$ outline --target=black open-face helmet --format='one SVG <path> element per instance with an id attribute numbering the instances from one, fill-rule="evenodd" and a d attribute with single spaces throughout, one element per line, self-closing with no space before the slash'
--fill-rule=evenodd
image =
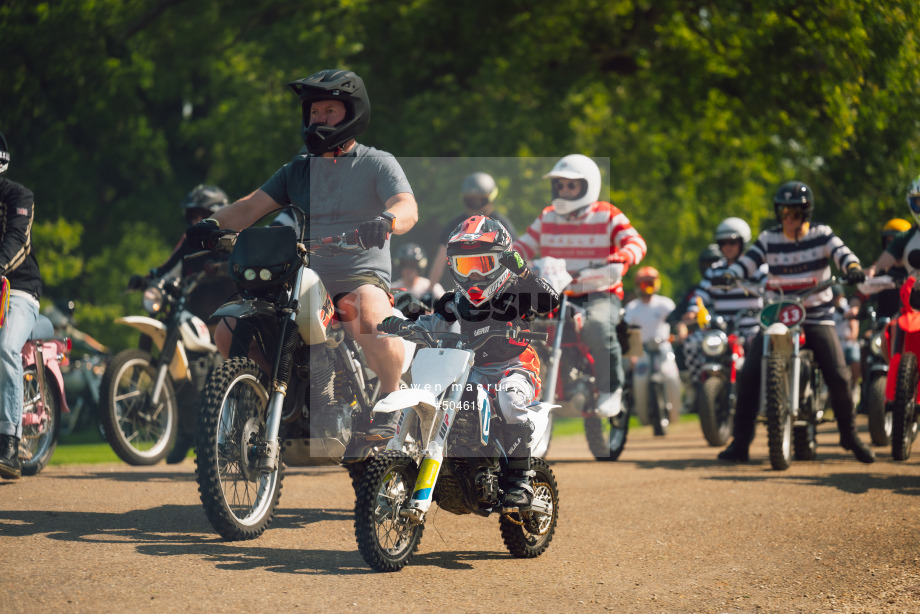
<path id="1" fill-rule="evenodd" d="M 200 184 L 188 193 L 185 197 L 180 206 L 188 224 L 195 218 L 205 218 L 209 217 L 214 213 L 229 203 L 227 195 L 222 189 L 216 186 Z"/>
<path id="2" fill-rule="evenodd" d="M 447 246 L 448 267 L 463 295 L 475 306 L 480 306 L 497 294 L 507 284 L 511 277 L 510 271 L 498 262 L 502 252 L 509 250 L 511 246 L 511 236 L 502 224 L 492 218 L 481 215 L 475 215 L 466 219 L 452 231 Z"/>
<path id="3" fill-rule="evenodd" d="M 407 264 L 415 264 L 420 271 L 424 270 L 427 266 L 427 257 L 422 247 L 414 243 L 402 245 L 397 252 L 396 258 L 397 266 L 401 268 Z"/>
<path id="4" fill-rule="evenodd" d="M 362 79 L 352 71 L 337 69 L 326 69 L 302 79 L 288 83 L 301 99 L 302 109 L 302 137 L 308 151 L 314 155 L 321 155 L 327 152 L 334 152 L 350 139 L 355 138 L 366 131 L 370 121 L 370 104 L 367 92 Z M 330 126 L 318 124 L 310 125 L 310 111 L 313 103 L 328 100 L 338 100 L 344 103 L 346 114 L 345 119 L 336 126 Z"/>
<path id="5" fill-rule="evenodd" d="M 10 156 L 6 140 L 3 134 L 0 132 L 0 174 L 4 173 L 7 169 L 9 165 L 10 160 Z"/>
<path id="6" fill-rule="evenodd" d="M 785 207 L 796 207 L 801 209 L 803 222 L 808 221 L 811 215 L 814 201 L 812 190 L 804 182 L 798 181 L 791 181 L 780 186 L 773 198 L 774 209 L 777 220 L 782 224 L 782 209 Z"/>

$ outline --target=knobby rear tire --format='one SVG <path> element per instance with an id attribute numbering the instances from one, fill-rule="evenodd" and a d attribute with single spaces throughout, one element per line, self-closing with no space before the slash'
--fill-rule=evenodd
<path id="1" fill-rule="evenodd" d="M 516 558 L 534 558 L 540 556 L 548 547 L 553 538 L 559 514 L 559 499 L 558 488 L 553 474 L 547 463 L 541 459 L 533 458 L 531 462 L 531 469 L 536 475 L 532 478 L 534 487 L 534 500 L 539 499 L 551 506 L 549 515 L 526 512 L 515 514 L 524 525 L 519 525 L 504 514 L 500 515 L 499 521 L 502 538 L 509 552 Z"/>

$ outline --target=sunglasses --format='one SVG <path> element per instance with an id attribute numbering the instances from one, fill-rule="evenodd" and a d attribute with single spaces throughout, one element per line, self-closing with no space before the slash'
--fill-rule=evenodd
<path id="1" fill-rule="evenodd" d="M 554 190 L 560 191 L 564 189 L 566 190 L 573 191 L 580 189 L 580 182 L 577 180 L 568 180 L 554 179 L 550 182 Z"/>
<path id="2" fill-rule="evenodd" d="M 476 254 L 472 255 L 451 256 L 449 260 L 452 270 L 462 277 L 469 277 L 471 274 L 476 273 L 486 276 L 501 268 L 496 255 L 490 254 Z"/>
<path id="3" fill-rule="evenodd" d="M 718 247 L 723 247 L 729 245 L 741 245 L 742 241 L 739 239 L 723 239 L 717 241 Z"/>
<path id="4" fill-rule="evenodd" d="M 781 206 L 780 209 L 780 217 L 785 218 L 787 217 L 794 220 L 799 219 L 799 220 L 804 218 L 804 214 L 801 208 L 796 206 Z"/>

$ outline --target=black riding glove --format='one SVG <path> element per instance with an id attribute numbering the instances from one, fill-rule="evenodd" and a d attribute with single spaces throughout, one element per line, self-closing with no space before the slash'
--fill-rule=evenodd
<path id="1" fill-rule="evenodd" d="M 849 266 L 846 272 L 846 279 L 848 283 L 853 285 L 861 283 L 865 281 L 866 277 L 865 273 L 859 264 L 854 263 Z"/>
<path id="2" fill-rule="evenodd" d="M 522 257 L 514 250 L 508 250 L 501 254 L 498 260 L 499 263 L 514 274 L 518 276 L 525 276 L 529 269 L 527 267 Z"/>
<path id="3" fill-rule="evenodd" d="M 224 233 L 220 230 L 218 221 L 212 218 L 207 218 L 188 228 L 186 232 L 187 242 L 192 248 L 210 250 L 216 246 L 217 238 Z"/>
<path id="4" fill-rule="evenodd" d="M 388 237 L 392 230 L 392 220 L 379 216 L 371 220 L 367 221 L 361 223 L 358 229 L 358 236 L 362 246 L 366 249 L 370 249 L 372 247 L 383 248 Z"/>
<path id="5" fill-rule="evenodd" d="M 377 327 L 378 331 L 389 334 L 395 334 L 407 326 L 410 322 L 395 316 L 389 316 L 382 321 Z"/>

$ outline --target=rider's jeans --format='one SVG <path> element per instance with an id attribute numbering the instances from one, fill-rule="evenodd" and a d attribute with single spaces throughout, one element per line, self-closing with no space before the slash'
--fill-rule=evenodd
<path id="1" fill-rule="evenodd" d="M 21 353 L 22 347 L 29 338 L 39 313 L 39 304 L 34 298 L 13 294 L 10 299 L 9 313 L 0 331 L 0 434 L 22 437 L 23 375 Z"/>
<path id="2" fill-rule="evenodd" d="M 852 427 L 854 420 L 854 406 L 849 390 L 850 374 L 834 327 L 826 325 L 805 325 L 803 329 L 805 334 L 804 348 L 812 350 L 828 388 L 830 404 L 833 408 L 840 432 L 849 431 Z M 763 349 L 763 335 L 759 334 L 749 342 L 745 350 L 745 360 L 741 373 L 734 428 L 734 438 L 743 444 L 749 444 L 754 438 L 756 416 L 759 408 L 761 383 L 761 368 Z"/>
<path id="3" fill-rule="evenodd" d="M 597 387 L 600 393 L 612 392 L 622 387 L 624 380 L 624 372 L 622 362 L 622 350 L 617 337 L 616 328 L 621 319 L 621 300 L 613 293 L 601 292 L 573 298 L 573 303 L 585 307 L 587 311 L 585 324 L 581 334 L 581 339 L 588 347 L 595 362 L 595 372 L 597 379 Z"/>

